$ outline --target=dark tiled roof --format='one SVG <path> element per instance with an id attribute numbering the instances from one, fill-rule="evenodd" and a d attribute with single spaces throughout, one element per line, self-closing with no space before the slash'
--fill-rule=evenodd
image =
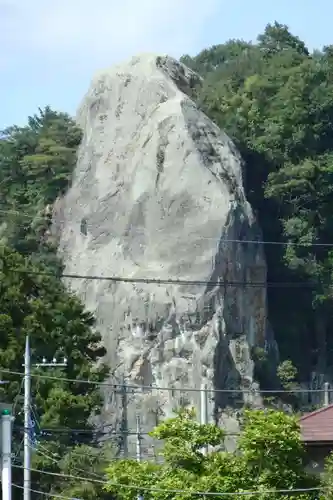
<path id="1" fill-rule="evenodd" d="M 313 412 L 307 414 L 300 418 L 300 424 L 302 441 L 309 443 L 324 443 L 333 442 L 333 404 L 327 406 Z"/>

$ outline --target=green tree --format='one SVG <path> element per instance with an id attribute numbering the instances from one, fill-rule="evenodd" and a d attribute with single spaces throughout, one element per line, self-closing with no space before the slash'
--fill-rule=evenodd
<path id="1" fill-rule="evenodd" d="M 54 242 L 49 238 L 45 237 L 51 221 L 49 212 L 46 208 L 51 207 L 58 197 L 64 194 L 70 184 L 77 157 L 77 150 L 82 137 L 81 131 L 70 117 L 63 113 L 57 113 L 48 107 L 28 119 L 28 125 L 24 127 L 12 126 L 1 133 L 0 140 L 0 236 L 14 248 L 22 252 L 31 254 L 31 258 L 47 259 L 51 265 L 56 266 L 56 261 L 51 255 L 55 253 Z"/>
<path id="2" fill-rule="evenodd" d="M 325 488 L 320 498 L 323 500 L 332 500 L 333 498 L 333 454 L 331 453 L 327 458 L 325 462 L 325 466 L 324 471 L 322 478 L 323 487 Z"/>
<path id="3" fill-rule="evenodd" d="M 282 387 L 286 390 L 290 391 L 294 388 L 297 388 L 296 380 L 297 376 L 297 370 L 291 361 L 292 360 L 286 360 L 282 362 L 278 365 L 277 371 L 277 375 L 278 377 L 281 382 Z"/>
<path id="4" fill-rule="evenodd" d="M 333 254 L 329 247 L 311 245 L 326 241 L 330 241 L 333 236 L 333 226 L 331 220 L 331 210 L 333 195 L 333 153 L 329 153 L 308 158 L 297 164 L 287 163 L 276 172 L 270 174 L 267 185 L 267 194 L 284 202 L 283 232 L 286 238 L 291 245 L 287 247 L 284 258 L 288 266 L 305 280 L 309 280 L 313 315 L 313 335 L 314 345 L 317 353 L 315 359 L 317 371 L 325 373 L 332 360 L 332 300 L 331 281 L 333 273 Z"/>
<path id="5" fill-rule="evenodd" d="M 258 36 L 259 47 L 265 49 L 268 54 L 272 55 L 282 51 L 292 49 L 300 53 L 300 54 L 308 56 L 309 54 L 308 50 L 303 42 L 297 37 L 292 35 L 289 30 L 288 26 L 279 23 L 275 21 L 274 25 L 268 24 L 266 27 L 264 33 Z"/>
<path id="6" fill-rule="evenodd" d="M 56 462 L 58 462 L 59 469 L 64 478 L 59 487 L 62 495 L 71 498 L 79 498 L 83 500 L 110 500 L 114 497 L 104 490 L 103 485 L 106 481 L 104 472 L 107 465 L 114 456 L 115 450 L 107 444 L 93 448 L 92 445 L 80 444 L 72 448 L 69 452 L 64 455 L 59 455 L 54 452 L 52 456 L 45 447 L 39 444 L 37 450 L 40 466 L 44 467 L 51 467 Z M 37 460 L 36 465 L 38 466 Z"/>
<path id="7" fill-rule="evenodd" d="M 244 416 L 244 429 L 239 441 L 239 453 L 218 452 L 218 447 L 222 444 L 224 432 L 214 425 L 203 425 L 196 422 L 194 411 L 182 410 L 176 417 L 168 419 L 158 426 L 150 435 L 165 442 L 162 453 L 164 461 L 161 465 L 144 461 L 139 464 L 133 460 L 123 460 L 111 464 L 106 471 L 108 479 L 106 490 L 117 495 L 117 498 L 127 500 L 134 499 L 141 491 L 145 499 L 170 499 L 185 500 L 208 497 L 203 492 L 221 493 L 237 493 L 254 491 L 259 493 L 250 497 L 255 499 L 294 498 L 305 500 L 315 499 L 318 491 L 288 493 L 284 494 L 273 492 L 280 489 L 317 488 L 320 481 L 304 472 L 304 452 L 300 439 L 299 427 L 295 418 L 280 412 L 270 411 L 245 411 Z M 201 452 L 201 448 L 207 445 L 216 450 L 205 455 Z M 208 496 L 213 499 L 222 498 L 215 494 Z M 202 492 L 198 495 L 193 493 Z"/>
<path id="8" fill-rule="evenodd" d="M 314 243 L 326 244 L 332 241 L 332 185 L 333 119 L 332 86 L 333 62 L 331 45 L 310 54 L 303 41 L 291 33 L 287 26 L 276 22 L 267 26 L 255 44 L 244 44 L 226 58 L 221 57 L 234 42 L 212 47 L 192 59 L 187 57 L 186 62 L 204 75 L 204 82 L 198 93 L 199 102 L 208 115 L 232 137 L 241 151 L 244 161 L 243 175 L 248 199 L 256 211 L 265 240 L 290 245 L 265 245 L 269 282 L 303 282 L 303 287 L 278 289 L 268 288 L 268 304 L 270 319 L 277 339 L 282 359 L 290 358 L 296 367 L 301 381 L 308 381 L 312 372 L 331 373 L 333 364 L 333 341 L 331 291 L 332 259 L 329 247 L 313 247 Z"/>
<path id="9" fill-rule="evenodd" d="M 65 356 L 68 360 L 66 368 L 52 368 L 46 373 L 55 379 L 40 378 L 36 375 L 45 375 L 45 371 L 34 368 L 32 380 L 32 400 L 40 429 L 50 429 L 49 438 L 37 431 L 37 436 L 45 450 L 40 455 L 38 446 L 33 462 L 37 467 L 52 472 L 61 472 L 61 462 L 45 460 L 45 454 L 51 456 L 57 455 L 66 460 L 66 456 L 84 439 L 89 446 L 94 444 L 93 426 L 90 419 L 93 414 L 99 414 L 102 403 L 99 387 L 93 384 L 86 384 L 75 381 L 81 379 L 102 382 L 109 370 L 100 362 L 105 353 L 99 333 L 93 328 L 94 320 L 91 314 L 85 311 L 77 298 L 67 292 L 59 279 L 43 274 L 46 268 L 30 264 L 29 259 L 6 247 L 0 247 L 0 365 L 5 379 L 11 383 L 0 387 L 0 398 L 13 402 L 20 390 L 20 378 L 9 372 L 21 372 L 25 346 L 25 338 L 29 334 L 32 350 L 32 357 L 37 363 L 44 355 L 51 360 L 54 355 L 59 359 Z M 35 489 L 46 491 L 59 491 L 61 481 L 45 475 L 33 474 L 33 483 Z M 18 399 L 16 407 L 16 426 L 22 426 L 22 400 Z M 78 435 L 73 429 L 80 429 Z"/>
<path id="10" fill-rule="evenodd" d="M 24 127 L 13 126 L 1 133 L 0 140 L 0 237 L 2 243 L 0 250 L 0 365 L 9 384 L 0 388 L 0 397 L 12 402 L 20 391 L 20 379 L 6 371 L 21 372 L 26 335 L 30 337 L 33 361 L 37 362 L 44 357 L 67 357 L 68 361 L 66 368 L 49 369 L 47 375 L 54 379 L 43 378 L 44 371 L 34 367 L 32 382 L 33 413 L 36 421 L 37 442 L 33 454 L 33 467 L 50 473 L 80 475 L 88 478 L 102 470 L 105 458 L 110 456 L 106 449 L 97 446 L 97 438 L 91 418 L 99 414 L 102 403 L 101 395 L 98 385 L 75 382 L 80 379 L 100 382 L 104 380 L 108 371 L 101 361 L 105 353 L 99 333 L 95 329 L 93 316 L 86 311 L 75 296 L 67 292 L 59 277 L 63 265 L 56 254 L 57 242 L 50 239 L 48 232 L 52 219 L 52 204 L 64 194 L 70 183 L 82 134 L 80 130 L 69 116 L 47 107 L 28 119 L 28 125 Z M 63 492 L 89 500 L 105 496 L 96 483 L 84 482 L 79 485 L 64 477 L 35 473 L 32 477 L 33 488 L 46 492 Z M 20 462 L 20 445 L 22 438 L 22 402 L 19 397 L 16 406 L 15 437 L 15 451 Z M 21 482 L 20 469 L 15 469 L 17 482 Z"/>

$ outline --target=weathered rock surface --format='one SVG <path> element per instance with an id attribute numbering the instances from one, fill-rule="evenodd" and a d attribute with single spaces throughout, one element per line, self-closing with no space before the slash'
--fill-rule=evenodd
<path id="1" fill-rule="evenodd" d="M 266 269 L 262 246 L 238 241 L 261 240 L 260 231 L 244 192 L 240 157 L 232 141 L 196 107 L 190 96 L 200 78 L 186 67 L 169 57 L 143 55 L 99 74 L 94 78 L 79 110 L 77 120 L 85 131 L 72 186 L 55 214 L 54 222 L 61 235 L 59 250 L 64 260 L 66 273 L 123 277 L 139 281 L 68 280 L 68 285 L 82 298 L 88 309 L 94 312 L 108 352 L 108 361 L 118 380 L 124 375 L 128 383 L 175 388 L 184 387 L 197 389 L 204 383 L 215 389 L 254 389 L 251 348 L 255 346 L 268 347 L 270 343 L 266 321 Z M 155 423 L 155 410 L 160 406 L 168 414 L 180 399 L 177 391 L 157 391 L 153 394 L 147 391 L 128 397 L 129 428 L 135 427 L 135 408 L 140 409 L 142 425 L 151 428 Z M 218 392 L 209 403 L 208 413 L 244 396 L 245 392 L 228 395 Z M 199 404 L 200 396 L 197 392 L 182 392 L 182 401 Z M 104 417 L 111 418 L 119 402 L 111 398 Z M 167 284 L 169 280 L 191 280 L 191 283 Z M 163 283 L 145 283 L 145 280 L 163 280 Z M 255 281 L 265 286 L 250 286 Z"/>

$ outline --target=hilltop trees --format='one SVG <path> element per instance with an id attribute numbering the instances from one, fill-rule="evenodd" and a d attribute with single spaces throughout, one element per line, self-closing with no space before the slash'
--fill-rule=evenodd
<path id="1" fill-rule="evenodd" d="M 194 58 L 185 57 L 185 62 L 204 75 L 205 79 L 198 98 L 203 108 L 236 142 L 244 158 L 244 178 L 248 198 L 257 212 L 265 240 L 287 245 L 265 245 L 268 268 L 268 281 L 301 283 L 296 290 L 291 286 L 268 290 L 269 312 L 282 357 L 292 357 L 303 380 L 309 378 L 311 370 L 326 374 L 333 365 L 333 330 L 331 281 L 333 260 L 331 248 L 324 245 L 333 241 L 332 213 L 333 125 L 333 61 L 330 46 L 311 55 L 304 43 L 282 24 L 267 25 L 263 34 L 259 35 L 256 44 L 234 41 L 204 51 Z"/>
<path id="2" fill-rule="evenodd" d="M 61 263 L 56 255 L 56 245 L 44 235 L 51 221 L 45 214 L 45 207 L 63 193 L 69 184 L 76 159 L 76 150 L 82 134 L 69 117 L 47 108 L 31 119 L 25 128 L 12 127 L 3 133 L 0 142 L 0 219 L 1 225 L 0 270 L 0 365 L 4 378 L 10 383 L 0 387 L 0 399 L 16 402 L 15 436 L 16 440 L 14 449 L 21 464 L 20 444 L 23 436 L 22 399 L 17 397 L 20 393 L 20 377 L 9 372 L 22 372 L 26 335 L 30 337 L 32 357 L 36 364 L 45 355 L 48 359 L 67 357 L 67 367 L 49 369 L 47 374 L 51 379 L 35 376 L 45 375 L 45 371 L 34 367 L 32 381 L 32 413 L 35 424 L 36 441 L 33 454 L 33 467 L 47 472 L 80 474 L 86 477 L 103 464 L 103 450 L 97 448 L 96 438 L 90 417 L 99 413 L 102 403 L 99 385 L 80 383 L 75 380 L 103 381 L 108 371 L 101 361 L 105 353 L 99 333 L 94 329 L 94 317 L 82 307 L 78 299 L 67 291 L 61 281 L 58 273 L 61 269 Z M 32 488 L 46 492 L 69 492 L 70 483 L 67 479 L 34 472 L 32 478 Z M 87 500 L 98 497 L 96 488 L 83 484 L 76 491 L 77 495 Z M 17 483 L 21 483 L 21 469 L 14 469 Z"/>
<path id="3" fill-rule="evenodd" d="M 50 238 L 44 238 L 50 222 L 50 215 L 47 208 L 52 209 L 52 203 L 67 190 L 70 184 L 73 171 L 76 161 L 77 149 L 80 143 L 82 134 L 80 130 L 69 116 L 63 113 L 58 113 L 47 107 L 36 115 L 28 119 L 28 125 L 24 127 L 13 126 L 3 131 L 0 137 L 0 238 L 18 251 L 28 254 L 35 259 L 43 253 L 44 261 L 47 257 L 55 263 L 52 257 L 56 249 Z"/>

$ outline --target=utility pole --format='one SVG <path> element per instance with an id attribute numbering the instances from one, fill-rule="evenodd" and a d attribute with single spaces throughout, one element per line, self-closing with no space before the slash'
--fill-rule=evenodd
<path id="1" fill-rule="evenodd" d="M 141 457 L 142 459 L 141 452 L 141 436 L 140 421 L 140 417 L 137 413 L 136 420 L 136 458 L 137 462 L 141 462 Z"/>
<path id="2" fill-rule="evenodd" d="M 24 491 L 24 500 L 30 500 L 31 496 L 31 448 L 30 437 L 31 415 L 31 353 L 30 349 L 29 336 L 26 337 L 24 364 L 24 481 L 23 485 Z M 64 358 L 63 362 L 58 363 L 54 357 L 52 362 L 48 362 L 44 356 L 42 363 L 33 365 L 37 367 L 63 367 L 67 366 L 67 359 Z"/>
<path id="3" fill-rule="evenodd" d="M 136 461 L 140 463 L 142 458 L 141 451 L 141 434 L 140 417 L 138 413 L 136 416 L 136 438 L 137 436 L 136 443 Z M 144 500 L 143 495 L 141 494 L 139 494 L 137 498 L 137 500 Z"/>
<path id="4" fill-rule="evenodd" d="M 121 429 L 122 441 L 123 453 L 125 460 L 128 456 L 128 427 L 127 404 L 127 388 L 124 376 L 123 378 L 123 382 L 121 388 L 121 398 L 122 408 Z"/>
<path id="5" fill-rule="evenodd" d="M 2 487 L 2 500 L 11 500 L 12 486 L 12 479 L 11 474 L 12 470 L 11 457 L 12 426 L 12 417 L 10 409 L 3 409 L 2 412 L 1 422 L 2 426 L 2 473 L 1 477 Z"/>
<path id="6" fill-rule="evenodd" d="M 29 338 L 27 335 L 26 340 L 25 348 L 24 365 L 24 481 L 23 485 L 24 491 L 24 500 L 30 500 L 31 486 L 31 450 L 29 440 L 30 417 L 31 383 L 31 368 L 30 351 Z"/>
<path id="7" fill-rule="evenodd" d="M 324 385 L 324 406 L 329 406 L 330 402 L 330 384 L 327 382 L 325 382 Z"/>
<path id="8" fill-rule="evenodd" d="M 200 420 L 202 425 L 208 424 L 208 392 L 206 383 L 201 385 L 200 396 Z M 204 455 L 207 455 L 208 451 L 208 445 L 206 445 L 201 450 Z"/>

